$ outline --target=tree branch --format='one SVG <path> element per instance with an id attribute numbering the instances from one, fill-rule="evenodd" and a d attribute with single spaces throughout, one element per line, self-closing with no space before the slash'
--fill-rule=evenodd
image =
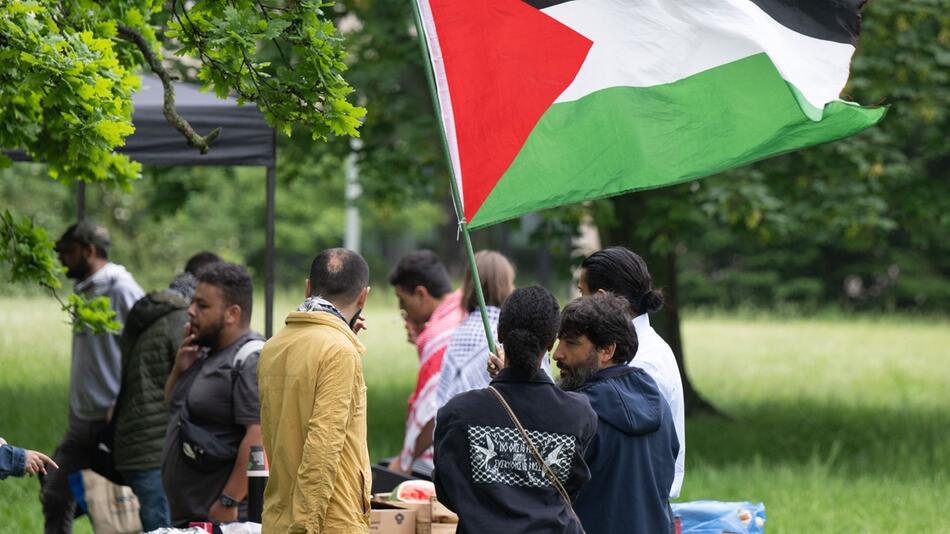
<path id="1" fill-rule="evenodd" d="M 179 115 L 175 107 L 175 94 L 172 77 L 159 58 L 142 35 L 133 29 L 120 24 L 117 29 L 120 36 L 136 45 L 148 62 L 153 72 L 161 79 L 164 90 L 164 103 L 163 110 L 166 120 L 180 131 L 191 146 L 198 148 L 201 154 L 206 154 L 211 144 L 220 134 L 220 128 L 216 128 L 206 136 L 198 135 L 189 122 Z"/>

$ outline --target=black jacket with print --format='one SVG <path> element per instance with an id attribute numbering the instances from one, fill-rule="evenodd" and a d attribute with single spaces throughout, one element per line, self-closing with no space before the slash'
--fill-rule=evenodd
<path id="1" fill-rule="evenodd" d="M 459 394 L 439 410 L 435 429 L 434 456 L 434 478 L 438 499 L 460 516 L 458 533 L 510 532 L 515 533 L 578 533 L 583 531 L 541 469 L 497 398 L 487 388 Z M 540 452 L 573 499 L 591 476 L 583 456 L 596 431 L 597 417 L 585 395 L 561 391 L 543 372 L 528 378 L 512 369 L 503 369 L 491 383 L 505 398 Z"/>

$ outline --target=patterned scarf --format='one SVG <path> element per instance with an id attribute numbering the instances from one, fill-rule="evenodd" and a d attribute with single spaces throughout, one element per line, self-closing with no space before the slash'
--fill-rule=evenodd
<path id="1" fill-rule="evenodd" d="M 435 417 L 437 409 L 437 392 L 441 367 L 444 354 L 455 328 L 462 322 L 463 312 L 460 306 L 461 292 L 457 290 L 446 297 L 436 309 L 415 341 L 420 359 L 420 364 L 416 387 L 409 401 L 406 431 L 401 459 L 403 468 L 407 468 L 411 462 L 413 449 L 417 438 L 428 421 Z M 432 449 L 431 447 L 416 460 L 427 467 L 432 467 Z"/>
<path id="2" fill-rule="evenodd" d="M 310 296 L 297 309 L 298 312 L 324 312 L 333 314 L 347 324 L 347 321 L 339 310 L 331 303 L 325 299 L 319 296 Z"/>

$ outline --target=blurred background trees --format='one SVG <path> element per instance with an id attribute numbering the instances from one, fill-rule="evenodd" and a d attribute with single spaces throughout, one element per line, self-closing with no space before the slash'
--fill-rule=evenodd
<path id="1" fill-rule="evenodd" d="M 861 36 L 845 96 L 861 103 L 889 105 L 888 115 L 880 125 L 852 138 L 778 157 L 700 181 L 544 212 L 473 233 L 476 246 L 498 248 L 517 261 L 520 285 L 539 280 L 557 289 L 562 300 L 571 296 L 572 244 L 580 220 L 592 218 L 604 246 L 621 243 L 643 254 L 668 298 L 667 312 L 654 320 L 682 355 L 677 314 L 685 307 L 746 308 L 805 314 L 828 308 L 857 312 L 898 310 L 946 313 L 950 307 L 950 15 L 939 0 L 878 0 L 865 7 Z M 355 201 L 362 218 L 363 251 L 379 284 L 398 257 L 411 248 L 428 247 L 439 251 L 460 277 L 464 262 L 451 212 L 446 170 L 408 0 L 357 0 L 336 5 L 328 13 L 345 37 L 347 80 L 356 90 L 349 100 L 367 110 L 358 145 L 343 137 L 316 144 L 304 128 L 278 140 L 277 282 L 282 287 L 297 290 L 313 252 L 342 242 L 347 158 L 355 162 L 363 194 Z M 126 264 L 148 289 L 161 286 L 192 252 L 206 248 L 263 273 L 264 173 L 256 169 L 145 169 L 133 192 L 105 187 L 89 189 L 88 214 L 113 229 L 116 260 Z M 72 193 L 47 178 L 42 165 L 19 165 L 0 171 L 0 194 L 6 206 L 58 234 L 74 217 Z M 265 45 L 259 53 L 262 60 L 281 52 Z M 198 73 L 183 66 L 179 73 L 195 78 Z M 705 406 L 697 396 L 693 408 Z"/>

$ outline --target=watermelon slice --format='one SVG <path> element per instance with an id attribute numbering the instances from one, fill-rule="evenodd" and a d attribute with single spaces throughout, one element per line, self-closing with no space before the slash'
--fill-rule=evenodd
<path id="1" fill-rule="evenodd" d="M 389 497 L 389 501 L 409 503 L 430 503 L 431 497 L 435 497 L 435 487 L 432 482 L 423 480 L 409 480 L 401 483 L 393 490 Z"/>

